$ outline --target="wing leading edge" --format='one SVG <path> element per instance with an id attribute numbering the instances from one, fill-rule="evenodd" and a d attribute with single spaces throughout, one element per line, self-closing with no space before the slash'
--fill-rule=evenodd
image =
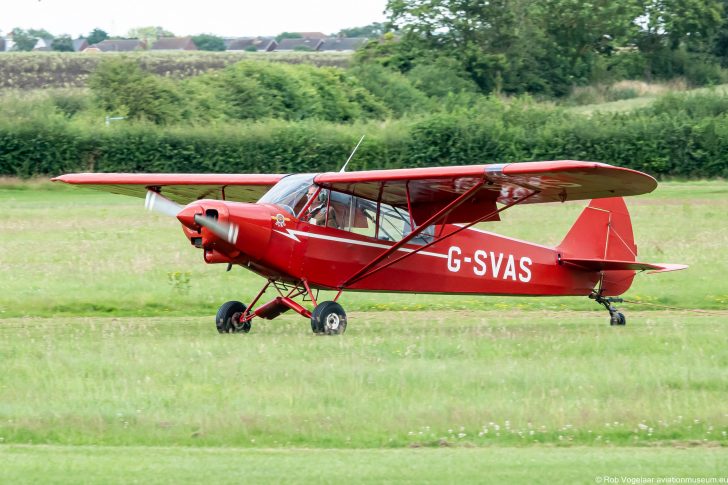
<path id="1" fill-rule="evenodd" d="M 145 198 L 149 188 L 157 190 L 171 200 L 184 205 L 199 199 L 215 199 L 242 202 L 255 202 L 285 175 L 281 174 L 136 174 L 114 173 L 79 173 L 60 176 L 51 180 L 65 183 L 81 185 L 98 190 L 119 194 Z"/>
<path id="2" fill-rule="evenodd" d="M 475 186 L 482 184 L 469 198 L 447 215 L 445 223 L 468 223 L 491 214 L 486 220 L 499 220 L 496 203 L 510 204 L 530 196 L 524 203 L 540 203 L 637 195 L 650 192 L 658 185 L 655 179 L 648 175 L 634 170 L 593 162 L 564 160 L 555 161 L 382 170 L 318 174 L 314 181 L 323 187 L 410 210 L 416 223 L 421 223 Z M 202 198 L 221 199 L 242 202 L 254 202 L 285 176 L 281 174 L 140 174 L 82 173 L 64 175 L 51 180 L 80 185 L 113 193 L 144 197 L 149 188 L 158 190 L 168 198 L 180 204 L 186 204 Z"/>

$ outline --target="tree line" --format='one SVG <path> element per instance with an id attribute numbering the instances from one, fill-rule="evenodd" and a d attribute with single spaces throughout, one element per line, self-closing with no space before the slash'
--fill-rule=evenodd
<path id="1" fill-rule="evenodd" d="M 722 67 L 728 65 L 728 0 L 546 0 L 535 2 L 528 0 L 388 0 L 387 9 L 389 31 L 380 42 L 368 44 L 358 56 L 363 62 L 377 62 L 406 72 L 418 66 L 446 62 L 477 84 L 482 92 L 516 94 L 525 92 L 559 96 L 566 94 L 573 86 L 630 79 L 668 79 L 680 76 L 697 85 L 724 82 Z"/>

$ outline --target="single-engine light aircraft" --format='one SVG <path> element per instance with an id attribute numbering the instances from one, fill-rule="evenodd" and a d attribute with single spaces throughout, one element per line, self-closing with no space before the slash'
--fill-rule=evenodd
<path id="1" fill-rule="evenodd" d="M 627 319 L 612 305 L 628 290 L 637 271 L 662 272 L 683 269 L 685 265 L 638 262 L 629 213 L 622 197 L 648 193 L 655 189 L 658 182 L 648 174 L 599 162 L 555 161 L 305 174 L 140 174 L 88 173 L 62 175 L 52 180 L 116 193 L 146 198 L 146 208 L 178 218 L 187 241 L 202 250 L 204 262 L 243 266 L 266 279 L 264 286 L 246 305 L 238 301 L 225 302 L 216 313 L 216 326 L 219 333 L 249 332 L 253 318 L 273 319 L 290 309 L 310 320 L 312 331 L 321 334 L 341 334 L 347 326 L 347 315 L 338 301 L 344 291 L 357 291 L 540 296 L 565 295 L 589 296 L 608 310 L 611 325 L 624 325 Z M 548 247 L 502 236 L 473 227 L 477 223 L 499 221 L 501 214 L 517 205 L 592 199 L 558 246 Z M 336 290 L 333 301 L 317 301 L 318 290 Z M 262 304 L 258 304 L 269 286 L 275 288 L 279 296 Z"/>

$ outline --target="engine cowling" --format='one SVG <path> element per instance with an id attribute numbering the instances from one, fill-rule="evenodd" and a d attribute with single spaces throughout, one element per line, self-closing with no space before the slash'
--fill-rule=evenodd
<path id="1" fill-rule="evenodd" d="M 231 262 L 242 257 L 251 261 L 257 261 L 264 255 L 268 248 L 272 230 L 273 209 L 265 205 L 221 201 L 217 200 L 200 200 L 186 206 L 177 216 L 183 226 L 183 230 L 192 244 L 205 250 L 205 260 L 210 263 Z"/>

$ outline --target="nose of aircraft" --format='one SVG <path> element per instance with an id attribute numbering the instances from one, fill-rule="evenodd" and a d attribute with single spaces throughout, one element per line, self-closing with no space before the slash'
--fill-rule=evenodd
<path id="1" fill-rule="evenodd" d="M 184 207 L 176 216 L 179 221 L 187 228 L 195 230 L 199 229 L 199 225 L 195 222 L 194 217 L 196 215 L 202 215 L 204 211 L 203 207 L 199 203 L 195 202 Z"/>
<path id="2" fill-rule="evenodd" d="M 213 247 L 217 250 L 224 253 L 228 249 L 235 249 L 243 253 L 253 260 L 259 260 L 267 250 L 272 230 L 272 216 L 270 208 L 256 204 L 229 202 L 214 200 L 201 200 L 188 205 L 177 214 L 178 220 L 187 228 L 193 231 L 203 231 L 203 240 L 206 246 Z"/>

